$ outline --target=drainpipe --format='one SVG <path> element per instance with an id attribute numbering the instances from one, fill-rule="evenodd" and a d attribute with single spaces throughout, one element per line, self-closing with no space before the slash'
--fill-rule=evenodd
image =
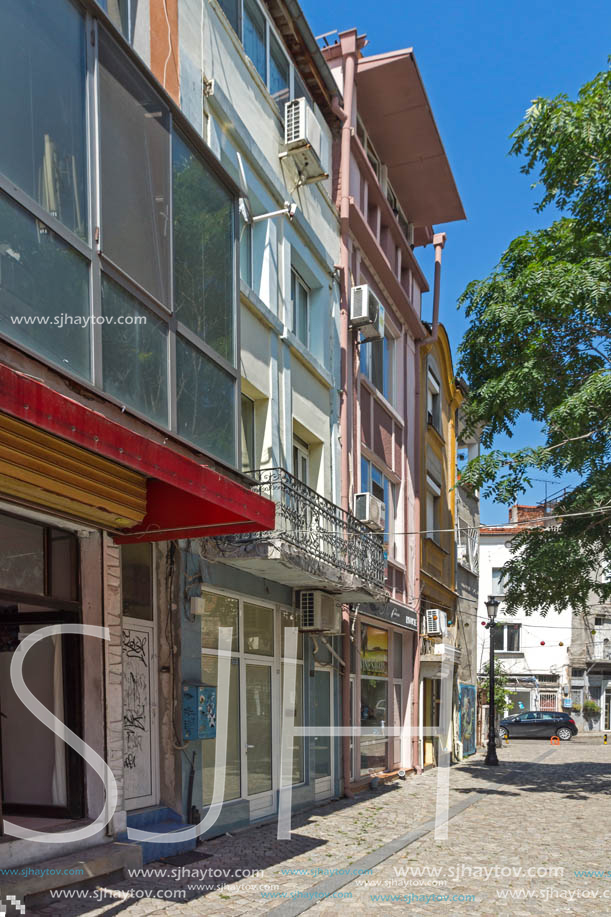
<path id="1" fill-rule="evenodd" d="M 437 340 L 439 324 L 440 289 L 442 253 L 446 240 L 446 234 L 442 232 L 432 236 L 435 254 L 432 332 L 424 339 L 416 340 L 415 359 L 415 384 L 414 388 L 415 406 L 415 455 L 414 464 L 415 494 L 414 505 L 415 509 L 416 531 L 420 531 L 421 519 L 421 472 L 422 462 L 423 414 L 420 403 L 421 393 L 421 371 L 422 349 L 428 350 Z M 413 765 L 417 773 L 421 773 L 420 756 L 420 629 L 420 614 L 418 620 L 418 630 L 413 670 L 412 737 L 412 755 Z M 420 608 L 421 591 L 421 576 L 420 578 L 422 536 L 418 535 L 418 545 L 414 594 Z"/>
<path id="2" fill-rule="evenodd" d="M 342 34 L 340 38 L 344 60 L 344 107 L 343 112 L 336 97 L 332 101 L 333 109 L 342 122 L 339 173 L 340 203 L 340 265 L 342 277 L 341 287 L 340 318 L 341 383 L 340 404 L 341 471 L 341 505 L 346 512 L 350 512 L 350 479 L 349 404 L 349 383 L 351 374 L 349 312 L 350 268 L 349 227 L 350 195 L 350 154 L 352 130 L 352 112 L 357 52 L 357 33 L 355 29 Z M 342 684 L 342 719 L 345 726 L 351 723 L 350 697 L 350 664 L 351 650 L 349 609 L 344 605 L 343 620 L 342 654 L 344 665 Z M 345 797 L 353 797 L 350 788 L 350 736 L 342 736 L 343 784 Z"/>

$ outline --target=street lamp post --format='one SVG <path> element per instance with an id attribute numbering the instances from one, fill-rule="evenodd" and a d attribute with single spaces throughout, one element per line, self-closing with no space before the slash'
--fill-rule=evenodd
<path id="1" fill-rule="evenodd" d="M 495 682 L 494 635 L 495 619 L 499 605 L 499 601 L 493 596 L 489 596 L 486 606 L 489 621 L 486 627 L 489 629 L 490 647 L 489 678 L 489 716 L 488 747 L 485 762 L 488 765 L 495 766 L 499 765 L 496 748 L 495 719 Z"/>

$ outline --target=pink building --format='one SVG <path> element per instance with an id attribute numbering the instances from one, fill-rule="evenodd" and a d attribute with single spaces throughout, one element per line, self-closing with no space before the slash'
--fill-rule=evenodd
<path id="1" fill-rule="evenodd" d="M 350 680 L 345 679 L 344 721 L 366 726 L 418 724 L 418 638 L 420 607 L 420 515 L 419 496 L 420 464 L 419 402 L 421 397 L 418 370 L 421 346 L 436 334 L 439 314 L 439 284 L 445 233 L 436 234 L 432 225 L 466 218 L 412 49 L 367 57 L 362 54 L 367 40 L 353 29 L 340 34 L 337 42 L 323 50 L 343 98 L 343 109 L 336 105 L 343 126 L 334 154 L 334 192 L 341 219 L 342 306 L 340 332 L 342 359 L 342 400 L 340 418 L 342 446 L 342 501 L 345 508 L 353 508 L 356 494 L 368 494 L 377 499 L 360 498 L 363 512 L 378 514 L 380 500 L 385 506 L 385 523 L 379 526 L 387 554 L 386 603 L 361 604 L 345 639 L 345 665 L 351 665 Z M 363 737 L 344 749 L 344 781 L 357 783 L 373 773 L 418 767 L 417 741 Z M 433 245 L 436 256 L 431 327 L 422 317 L 422 296 L 430 287 L 414 253 L 415 246 Z M 385 657 L 376 670 L 375 657 Z"/>

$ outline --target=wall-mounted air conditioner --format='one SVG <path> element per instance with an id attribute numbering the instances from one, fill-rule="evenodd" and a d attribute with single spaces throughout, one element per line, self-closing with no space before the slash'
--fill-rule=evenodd
<path id="1" fill-rule="evenodd" d="M 298 593 L 299 630 L 331 634 L 341 634 L 341 606 L 337 604 L 335 597 L 318 590 L 303 590 Z"/>
<path id="2" fill-rule="evenodd" d="M 354 514 L 356 519 L 376 531 L 384 531 L 386 522 L 385 517 L 385 506 L 384 502 L 369 492 L 362 492 L 354 495 Z"/>
<path id="3" fill-rule="evenodd" d="M 424 630 L 426 636 L 437 636 L 444 637 L 447 633 L 447 617 L 446 612 L 440 609 L 426 609 L 425 613 Z"/>
<path id="4" fill-rule="evenodd" d="M 304 97 L 285 102 L 284 148 L 279 154 L 281 159 L 291 158 L 295 164 L 299 176 L 298 185 L 320 182 L 328 178 L 328 174 L 322 164 L 322 137 L 321 128 L 312 109 Z"/>
<path id="5" fill-rule="evenodd" d="M 384 308 L 371 288 L 368 284 L 362 284 L 351 288 L 350 323 L 352 327 L 358 327 L 364 340 L 378 340 L 384 338 Z"/>

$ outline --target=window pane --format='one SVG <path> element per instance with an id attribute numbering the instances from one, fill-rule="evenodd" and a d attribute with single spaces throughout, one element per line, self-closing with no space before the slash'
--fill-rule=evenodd
<path id="1" fill-rule="evenodd" d="M 89 267 L 87 262 L 50 230 L 4 196 L 0 194 L 0 323 L 4 334 L 63 368 L 85 378 L 90 378 L 90 327 L 84 321 L 90 314 L 89 291 Z"/>
<path id="2" fill-rule="evenodd" d="M 370 350 L 370 344 L 361 339 L 360 344 L 360 372 L 369 379 Z"/>
<path id="3" fill-rule="evenodd" d="M 288 713 L 289 718 L 292 714 L 294 728 L 298 729 L 303 726 L 303 666 L 298 664 L 295 667 L 295 691 L 286 705 L 282 705 L 283 713 Z M 304 737 L 296 734 L 293 738 L 292 781 L 294 785 L 304 782 L 304 756 L 303 751 Z M 281 692 L 284 688 L 284 662 L 281 666 Z"/>
<path id="4" fill-rule="evenodd" d="M 370 492 L 370 467 L 369 462 L 365 459 L 361 457 L 361 492 Z"/>
<path id="5" fill-rule="evenodd" d="M 289 85 L 290 73 L 288 61 L 286 57 L 274 35 L 270 32 L 270 83 L 269 90 L 280 111 L 282 117 L 284 117 L 284 105 L 289 99 Z"/>
<path id="6" fill-rule="evenodd" d="M 239 606 L 238 600 L 233 598 L 208 592 L 202 592 L 206 611 L 202 617 L 202 648 L 218 650 L 218 627 L 233 627 L 231 647 L 232 652 L 238 652 L 239 642 L 238 624 Z"/>
<path id="7" fill-rule="evenodd" d="M 270 656 L 274 656 L 274 613 L 272 608 L 257 605 L 245 602 L 243 607 L 244 627 L 244 652 L 252 654 Z"/>
<path id="8" fill-rule="evenodd" d="M 236 799 L 241 796 L 240 725 L 239 698 L 239 666 L 231 664 L 230 669 L 228 712 L 228 728 L 224 793 L 221 798 L 225 800 Z M 210 805 L 213 793 L 215 774 L 216 739 L 208 739 L 201 742 L 202 754 L 203 805 Z M 218 687 L 218 657 L 203 654 L 202 659 L 202 681 L 207 685 Z M 222 780 L 222 774 L 218 774 L 217 779 Z"/>
<path id="9" fill-rule="evenodd" d="M 87 237 L 87 187 L 85 97 L 85 34 L 83 17 L 70 2 L 41 3 L 36 0 L 5 0 L 2 4 L 2 27 L 0 31 L 0 119 L 4 127 L 0 153 L 0 170 L 42 206 L 83 239 Z"/>
<path id="10" fill-rule="evenodd" d="M 106 10 L 110 19 L 116 27 L 124 36 L 130 42 L 129 17 L 129 4 L 130 0 L 104 0 L 102 5 Z"/>
<path id="11" fill-rule="evenodd" d="M 221 183 L 176 134 L 173 139 L 174 292 L 176 316 L 181 322 L 230 362 L 234 363 L 234 214 L 233 197 Z"/>
<path id="12" fill-rule="evenodd" d="M 516 624 L 509 625 L 506 625 L 507 637 L 507 651 L 519 652 L 520 625 Z"/>
<path id="13" fill-rule="evenodd" d="M 145 544 L 126 544 L 121 546 L 121 583 L 123 614 L 130 617 L 149 621 L 153 621 L 153 582 L 152 549 L 151 543 Z"/>
<path id="14" fill-rule="evenodd" d="M 377 498 L 383 501 L 385 497 L 384 488 L 384 477 L 376 466 L 372 465 L 371 468 L 371 478 L 372 482 L 371 491 Z"/>
<path id="15" fill-rule="evenodd" d="M 502 651 L 505 649 L 504 640 L 504 634 L 505 626 L 496 624 L 492 629 L 494 648 L 497 651 Z"/>
<path id="16" fill-rule="evenodd" d="M 492 568 L 492 594 L 495 595 L 501 596 L 505 594 L 505 588 L 503 580 L 503 568 Z"/>
<path id="17" fill-rule="evenodd" d="M 246 53 L 251 60 L 262 79 L 265 83 L 267 78 L 266 69 L 266 25 L 264 16 L 253 0 L 245 0 L 244 5 L 243 36 L 243 44 Z"/>
<path id="18" fill-rule="evenodd" d="M 241 399 L 241 443 L 242 471 L 254 470 L 255 466 L 254 449 L 254 402 L 249 398 L 242 394 Z"/>
<path id="19" fill-rule="evenodd" d="M 235 380 L 203 354 L 178 336 L 176 343 L 178 432 L 182 436 L 229 464 L 234 465 L 236 460 L 235 427 L 236 402 L 235 397 Z"/>
<path id="20" fill-rule="evenodd" d="M 384 367 L 383 342 L 380 340 L 371 342 L 371 380 L 374 386 L 381 392 L 383 391 L 384 379 Z"/>
<path id="21" fill-rule="evenodd" d="M 388 725 L 387 708 L 387 681 L 380 679 L 361 678 L 361 727 L 383 727 Z M 383 737 L 379 738 L 374 734 L 362 736 L 360 741 L 361 757 L 361 774 L 366 774 L 371 769 L 380 769 L 386 767 L 387 738 Z"/>
<path id="22" fill-rule="evenodd" d="M 35 594 L 44 594 L 44 528 L 39 525 L 11 517 L 1 515 L 0 520 L 0 588 Z"/>
<path id="23" fill-rule="evenodd" d="M 403 638 L 401 634 L 395 632 L 393 635 L 393 674 L 395 678 L 401 678 L 403 671 Z"/>
<path id="24" fill-rule="evenodd" d="M 252 287 L 252 225 L 248 223 L 242 223 L 240 237 L 240 274 L 241 278 L 248 286 Z"/>
<path id="25" fill-rule="evenodd" d="M 245 668 L 246 702 L 247 779 L 248 796 L 272 790 L 272 708 L 271 689 L 272 673 L 270 665 L 257 665 L 248 663 Z"/>
<path id="26" fill-rule="evenodd" d="M 368 625 L 361 625 L 361 671 L 363 675 L 387 677 L 388 673 L 388 631 Z"/>
<path id="27" fill-rule="evenodd" d="M 169 221 L 170 179 L 169 112 L 147 82 L 130 63 L 107 35 L 101 30 L 99 51 L 102 234 L 102 246 L 105 254 L 161 302 L 169 304 L 169 273 L 170 231 Z"/>
<path id="28" fill-rule="evenodd" d="M 298 322 L 297 329 L 297 335 L 300 341 L 308 346 L 308 295 L 306 290 L 299 282 L 297 285 L 297 318 Z"/>
<path id="29" fill-rule="evenodd" d="M 167 426 L 168 419 L 167 384 L 167 330 L 165 325 L 128 293 L 104 275 L 102 281 L 102 306 L 105 323 L 102 327 L 103 385 L 105 391 L 162 425 Z"/>
<path id="30" fill-rule="evenodd" d="M 228 20 L 236 33 L 239 34 L 239 4 L 238 0 L 219 0 L 219 3 Z"/>
<path id="31" fill-rule="evenodd" d="M 49 564 L 50 568 L 50 594 L 58 598 L 73 600 L 78 600 L 78 541 L 74 534 L 65 530 L 53 528 L 49 530 L 50 556 Z"/>

